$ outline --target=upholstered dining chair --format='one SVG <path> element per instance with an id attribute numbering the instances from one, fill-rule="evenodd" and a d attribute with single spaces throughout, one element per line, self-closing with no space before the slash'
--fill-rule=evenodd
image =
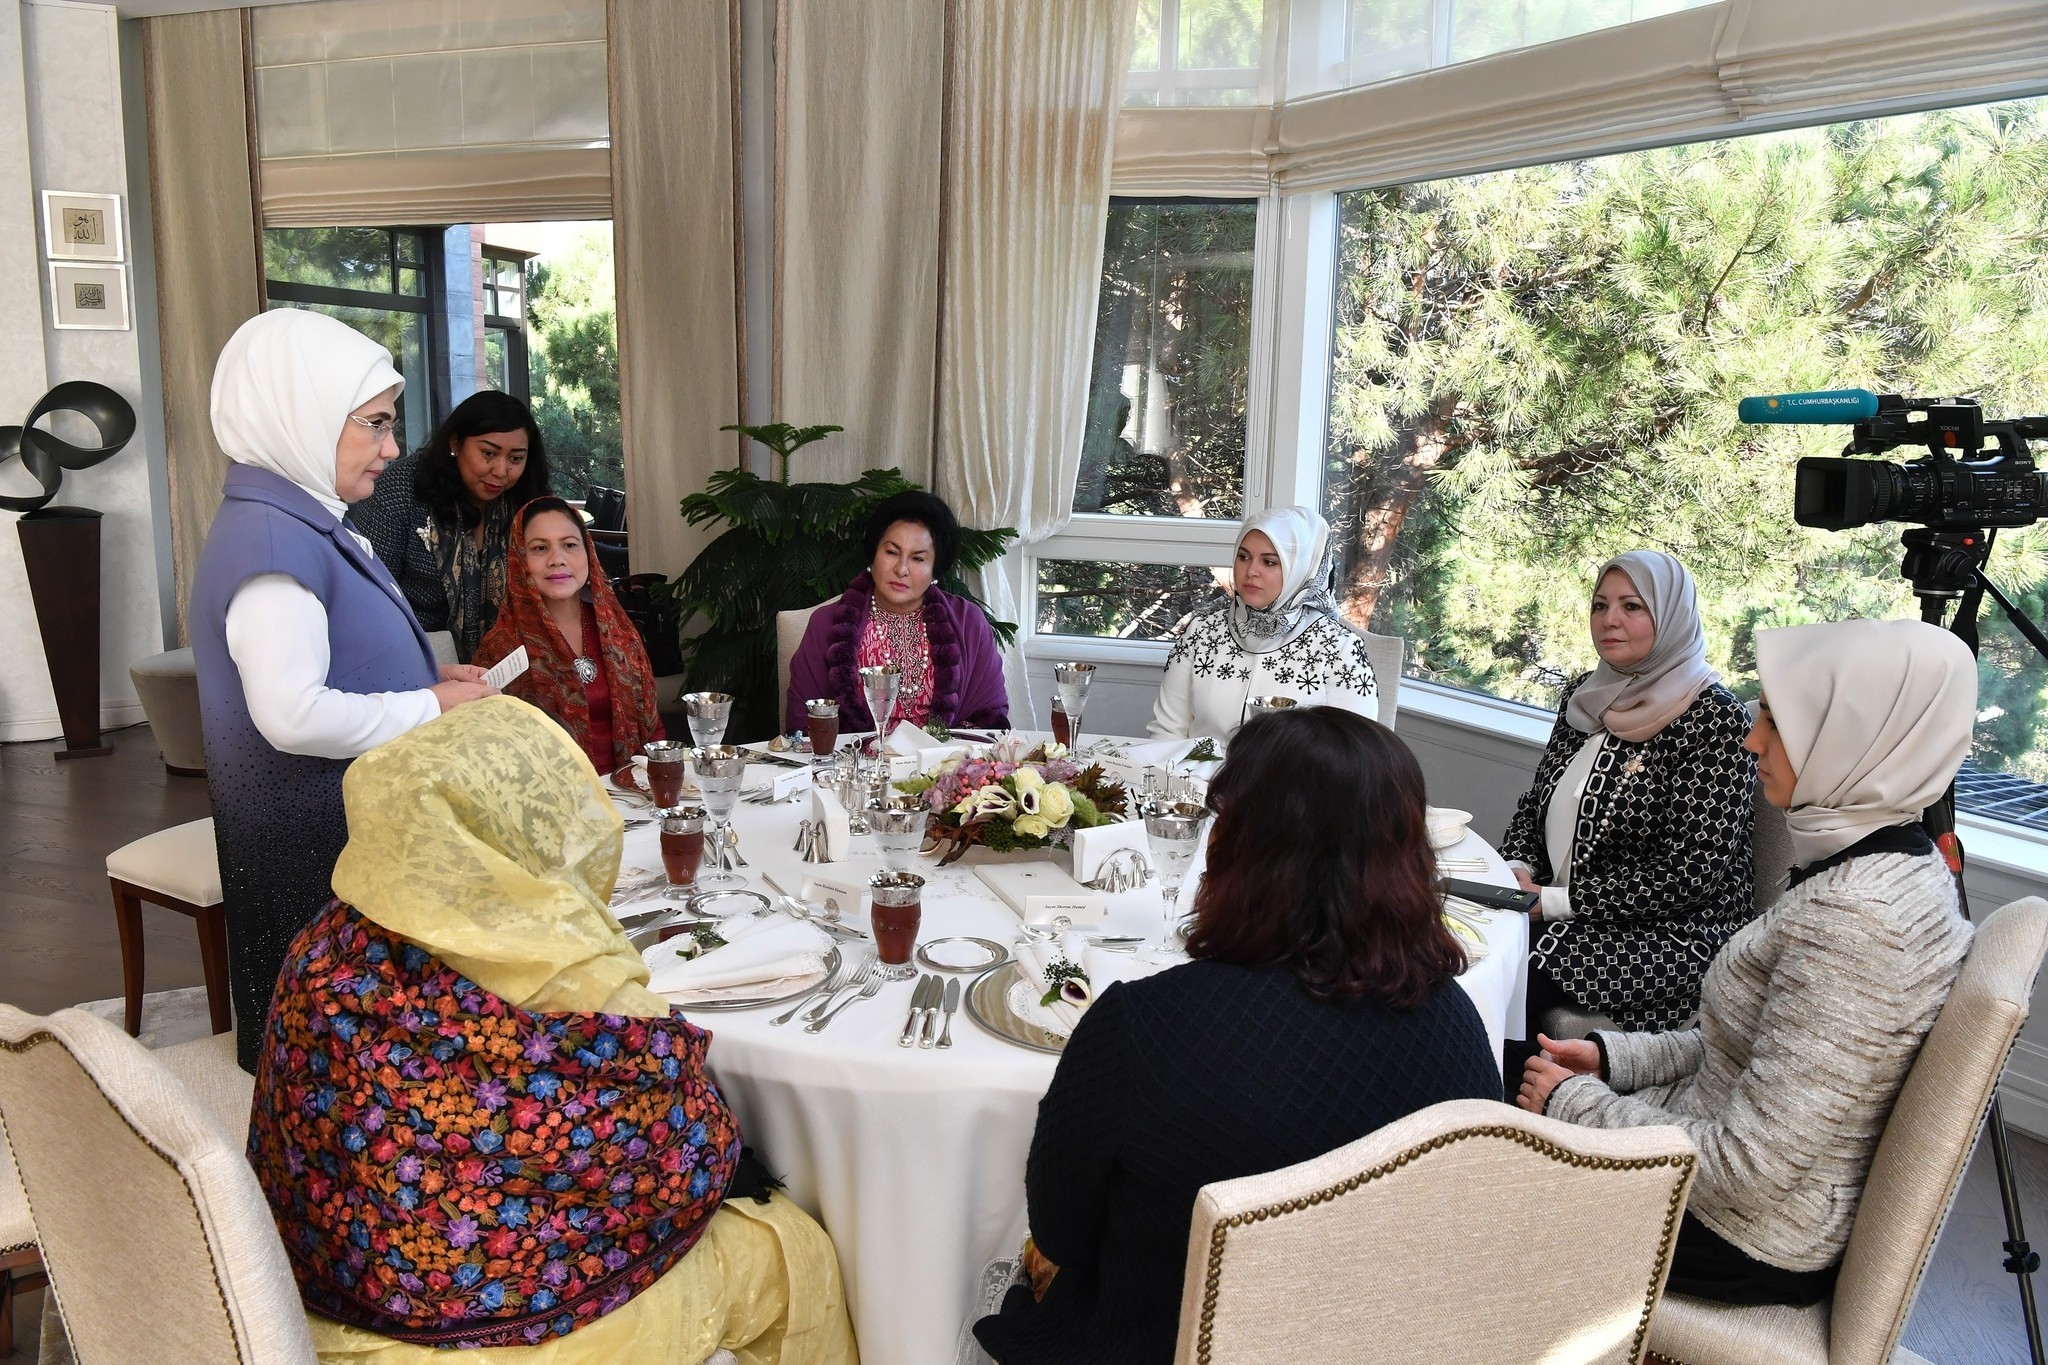
<path id="1" fill-rule="evenodd" d="M 46 1284 L 34 1229 L 10 1154 L 4 1142 L 0 1142 L 0 1358 L 13 1355 L 15 1296 Z"/>
<path id="2" fill-rule="evenodd" d="M 1982 921 L 1954 986 L 1908 1075 L 1878 1146 L 1831 1300 L 1808 1308 L 1726 1306 L 1678 1295 L 1667 1296 L 1652 1328 L 1651 1349 L 1676 1365 L 1743 1365 L 1764 1359 L 1786 1365 L 1877 1365 L 1910 1357 L 1898 1347 L 1912 1304 L 1971 1156 L 2009 1053 L 2028 1014 L 2034 983 L 2048 947 L 2048 900 L 2029 898 L 2009 904 Z"/>
<path id="3" fill-rule="evenodd" d="M 778 689 L 777 694 L 777 729 L 781 729 L 789 692 L 792 660 L 800 646 L 811 617 L 819 610 L 840 600 L 840 595 L 836 595 L 812 607 L 777 613 L 776 620 Z"/>
<path id="4" fill-rule="evenodd" d="M 1406 638 L 1361 632 L 1365 645 L 1365 651 L 1374 671 L 1379 700 L 1379 721 L 1389 729 L 1396 728 L 1398 694 L 1405 658 Z"/>
<path id="5" fill-rule="evenodd" d="M 1582 1128 L 1486 1100 L 1461 1100 L 1432 1106 L 1326 1155 L 1279 1171 L 1206 1186 L 1196 1199 L 1175 1365 L 1229 1365 L 1247 1360 L 1340 1365 L 1421 1360 L 1627 1362 L 1640 1360 L 1698 1158 L 1684 1133 L 1675 1127 L 1604 1130 Z"/>
<path id="6" fill-rule="evenodd" d="M 241 1362 L 245 1365 L 312 1365 L 316 1358 L 301 1302 L 264 1197 L 237 1143 L 230 1144 L 195 1096 L 144 1048 L 113 1025 L 76 1009 L 38 1018 L 0 1004 L 0 1123 L 14 1158 L 59 1310 L 76 1359 L 95 1365 L 158 1365 L 165 1361 Z"/>

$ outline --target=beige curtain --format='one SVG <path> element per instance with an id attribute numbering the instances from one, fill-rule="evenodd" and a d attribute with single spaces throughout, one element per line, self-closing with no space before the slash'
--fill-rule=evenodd
<path id="1" fill-rule="evenodd" d="M 1269 155 L 1273 148 L 1274 110 L 1266 107 L 1123 109 L 1117 117 L 1111 191 L 1119 195 L 1263 195 L 1270 187 Z"/>
<path id="2" fill-rule="evenodd" d="M 937 464 L 938 486 L 965 522 L 982 527 L 1011 526 L 1027 546 L 1059 529 L 1071 516 L 1086 404 L 1117 112 L 1132 41 L 1135 0 L 974 0 L 956 7 L 950 56 Z M 992 571 L 981 586 L 998 618 L 1017 621 L 1019 605 L 1008 578 Z M 1013 714 L 1023 723 L 1031 704 L 1018 651 L 1008 653 Z"/>
<path id="3" fill-rule="evenodd" d="M 219 501 L 227 459 L 214 441 L 208 405 L 216 356 L 238 326 L 263 308 L 256 199 L 252 184 L 242 11 L 230 9 L 148 19 L 144 29 L 144 69 L 173 550 L 181 638 L 193 572 Z"/>
<path id="4" fill-rule="evenodd" d="M 915 481 L 929 483 L 939 280 L 941 121 L 944 80 L 945 0 L 862 0 L 856 3 L 791 4 L 779 64 L 783 106 L 778 198 L 776 313 L 779 363 L 775 416 L 798 425 L 831 422 L 847 429 L 801 455 L 792 477 L 844 482 L 865 469 L 898 466 Z"/>
<path id="5" fill-rule="evenodd" d="M 743 398 L 740 364 L 733 90 L 737 75 L 737 8 L 720 0 L 611 0 L 608 17 L 615 245 L 623 441 L 633 561 L 636 570 L 677 575 L 709 539 L 704 531 L 684 525 L 677 508 L 683 494 L 701 490 L 712 471 L 739 463 L 739 438 L 717 427 L 740 420 Z"/>

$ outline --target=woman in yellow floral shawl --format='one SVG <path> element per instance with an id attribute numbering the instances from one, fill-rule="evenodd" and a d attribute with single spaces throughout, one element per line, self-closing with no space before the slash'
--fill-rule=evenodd
<path id="1" fill-rule="evenodd" d="M 351 839 L 335 871 L 336 901 L 296 939 L 287 957 L 263 1038 L 249 1148 L 307 1302 L 322 1361 L 422 1365 L 448 1346 L 479 1348 L 465 1360 L 523 1365 L 626 1361 L 695 1365 L 723 1346 L 746 1362 L 833 1365 L 856 1360 L 834 1253 L 821 1228 L 781 1197 L 720 1203 L 740 1147 L 737 1126 L 702 1066 L 709 1038 L 645 988 L 646 971 L 606 906 L 620 864 L 621 822 L 572 741 L 539 711 L 508 696 L 461 708 L 357 759 L 344 781 Z"/>

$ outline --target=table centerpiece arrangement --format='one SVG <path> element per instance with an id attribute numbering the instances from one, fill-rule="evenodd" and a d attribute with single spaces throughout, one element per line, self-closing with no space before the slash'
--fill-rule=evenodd
<path id="1" fill-rule="evenodd" d="M 1035 850 L 1065 845 L 1071 830 L 1108 824 L 1125 813 L 1126 789 L 1098 765 L 1078 763 L 1064 745 L 1054 742 L 1035 743 L 1008 736 L 991 745 L 984 754 L 953 755 L 925 773 L 895 784 L 899 791 L 922 797 L 931 812 L 928 835 L 947 846 L 939 865 L 952 864 L 975 844 L 1000 852 Z"/>

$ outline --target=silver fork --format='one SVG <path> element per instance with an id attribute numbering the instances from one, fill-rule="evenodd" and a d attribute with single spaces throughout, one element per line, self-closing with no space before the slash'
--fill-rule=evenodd
<path id="1" fill-rule="evenodd" d="M 829 1012 L 805 1025 L 806 1032 L 817 1033 L 827 1026 L 836 1015 L 852 1004 L 860 1000 L 870 999 L 879 993 L 884 983 L 884 979 L 878 975 L 869 979 L 859 992 L 843 1000 Z"/>
<path id="2" fill-rule="evenodd" d="M 840 968 L 800 999 L 788 1010 L 769 1021 L 771 1026 L 779 1026 L 787 1023 L 821 996 L 828 997 L 839 989 L 847 972 L 846 965 L 843 961 Z M 861 966 L 856 970 L 852 984 L 857 984 L 863 980 L 862 974 L 870 970 L 869 960 L 863 959 Z"/>
<path id="3" fill-rule="evenodd" d="M 837 984 L 821 998 L 816 999 L 803 1014 L 807 1021 L 813 1021 L 829 1009 L 835 997 L 840 990 L 852 991 L 866 984 L 875 975 L 875 959 L 871 956 L 864 956 L 852 974 Z M 789 1015 L 770 1022 L 777 1023 L 786 1021 Z M 795 1009 L 788 1014 L 796 1014 Z"/>

